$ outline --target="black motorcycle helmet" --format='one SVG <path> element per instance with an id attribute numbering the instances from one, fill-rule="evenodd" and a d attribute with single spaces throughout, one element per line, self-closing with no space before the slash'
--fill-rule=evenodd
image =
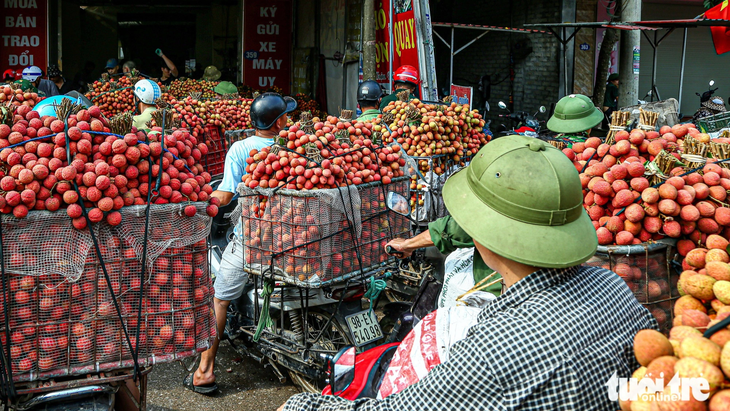
<path id="1" fill-rule="evenodd" d="M 376 102 L 383 96 L 382 90 L 380 86 L 376 81 L 372 80 L 366 80 L 359 85 L 357 92 L 357 96 L 356 100 L 359 102 Z"/>
<path id="2" fill-rule="evenodd" d="M 251 105 L 250 112 L 250 117 L 253 127 L 260 130 L 266 130 L 272 127 L 277 120 L 283 115 L 291 112 L 295 110 L 297 106 L 297 102 L 292 98 L 287 96 L 283 97 L 277 93 L 267 92 L 255 98 Z"/>

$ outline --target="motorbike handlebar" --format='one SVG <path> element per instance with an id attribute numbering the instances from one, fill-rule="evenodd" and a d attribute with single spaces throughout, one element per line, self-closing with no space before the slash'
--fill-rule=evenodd
<path id="1" fill-rule="evenodd" d="M 403 257 L 403 252 L 398 251 L 393 247 L 389 245 L 387 246 L 386 246 L 385 250 L 387 254 L 395 256 L 401 258 Z"/>

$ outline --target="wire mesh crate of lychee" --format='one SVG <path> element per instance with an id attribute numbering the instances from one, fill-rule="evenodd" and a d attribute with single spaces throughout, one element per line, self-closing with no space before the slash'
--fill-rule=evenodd
<path id="1" fill-rule="evenodd" d="M 362 223 L 362 236 L 358 239 L 352 232 L 352 228 L 346 223 L 342 224 L 339 231 L 328 238 L 319 239 L 301 235 L 297 236 L 296 232 L 318 232 L 312 229 L 317 225 L 291 230 L 292 234 L 284 233 L 280 251 L 263 251 L 257 246 L 244 246 L 244 256 L 248 266 L 258 268 L 259 272 L 272 268 L 275 274 L 283 277 L 286 282 L 297 284 L 307 283 L 314 285 L 323 282 L 342 280 L 354 272 L 366 272 L 375 268 L 389 259 L 383 251 L 386 243 L 393 236 L 402 236 L 408 233 L 404 224 L 395 222 L 385 215 L 377 215 Z M 253 223 L 254 228 L 267 223 Z M 273 232 L 271 237 L 278 237 Z M 285 228 L 282 232 L 291 231 Z M 263 231 L 268 234 L 268 228 Z M 298 238 L 292 242 L 291 238 Z M 278 248 L 274 244 L 272 249 Z"/>
<path id="2" fill-rule="evenodd" d="M 726 128 L 730 127 L 730 112 L 723 112 L 710 116 L 701 118 L 697 122 L 700 130 L 705 133 L 714 133 Z"/>
<path id="3" fill-rule="evenodd" d="M 223 172 L 225 162 L 225 158 L 228 148 L 227 142 L 220 130 L 220 127 L 211 125 L 207 125 L 205 128 L 205 141 L 208 148 L 208 152 L 205 157 L 204 162 L 206 169 L 206 171 L 212 175 L 217 175 Z"/>
<path id="4" fill-rule="evenodd" d="M 25 255 L 22 250 L 8 249 L 7 294 L 8 322 L 11 344 L 10 357 L 15 379 L 19 381 L 124 368 L 133 366 L 132 355 L 119 320 L 120 313 L 135 348 L 140 296 L 142 291 L 139 360 L 142 365 L 170 361 L 192 355 L 208 346 L 214 333 L 211 309 L 212 291 L 207 261 L 207 249 L 205 240 L 187 246 L 167 249 L 154 262 L 154 267 L 142 282 L 140 261 L 133 244 L 121 241 L 118 234 L 109 231 L 99 237 L 102 260 L 91 249 L 86 256 L 83 271 L 78 278 L 65 277 L 53 266 L 28 275 L 26 267 L 11 263 L 19 260 L 31 262 L 44 259 L 37 256 L 48 250 Z M 6 224 L 4 239 L 9 241 L 14 235 Z M 0 330 L 0 337 L 5 344 L 6 331 L 4 325 Z M 115 308 L 112 290 L 120 309 L 119 314 Z M 102 261 L 110 280 L 106 281 Z M 73 252 L 71 244 L 66 252 Z M 78 231 L 68 226 L 70 232 Z M 6 300 L 0 296 L 0 304 Z"/>
<path id="5" fill-rule="evenodd" d="M 366 187 L 320 190 L 309 192 L 306 197 L 300 192 L 285 190 L 270 197 L 260 196 L 246 196 L 242 198 L 245 260 L 248 265 L 263 268 L 272 264 L 281 270 L 282 274 L 295 280 L 312 282 L 333 280 L 352 271 L 366 268 L 384 262 L 387 258 L 382 248 L 390 237 L 406 235 L 407 223 L 404 218 L 396 216 L 384 207 L 385 195 L 384 188 L 405 194 L 407 187 L 407 179 L 400 179 L 390 185 L 370 184 Z"/>
<path id="6" fill-rule="evenodd" d="M 613 246 L 605 247 L 601 246 L 596 254 L 586 265 L 597 266 L 613 271 L 619 275 L 633 292 L 639 302 L 646 306 L 657 320 L 662 331 L 667 332 L 671 327 L 674 316 L 672 310 L 674 302 L 680 296 L 676 286 L 679 279 L 679 273 L 671 267 L 673 258 L 676 250 L 672 245 L 660 243 L 645 243 L 640 245 L 628 246 Z"/>
<path id="7" fill-rule="evenodd" d="M 405 160 L 399 146 L 382 146 L 380 136 L 375 132 L 372 124 L 359 122 L 351 123 L 343 110 L 343 118 L 330 117 L 324 122 L 315 122 L 310 113 L 303 113 L 301 122 L 280 133 L 280 138 L 274 146 L 251 152 L 246 169 L 247 173 L 243 178 L 243 188 L 238 190 L 243 197 L 244 219 L 252 216 L 260 219 L 266 210 L 280 211 L 280 208 L 266 202 L 271 195 L 270 189 L 277 188 L 277 194 L 295 197 L 317 197 L 320 201 L 328 197 L 329 203 L 324 202 L 313 209 L 310 214 L 317 216 L 322 212 L 336 211 L 338 217 L 321 220 L 337 224 L 346 221 L 345 212 L 353 213 L 362 211 L 354 198 L 359 195 L 355 186 L 364 188 L 363 184 L 383 182 L 386 186 L 396 178 L 404 175 Z M 361 215 L 351 220 L 357 225 L 361 223 Z M 332 226 L 327 232 L 332 234 L 340 229 Z M 251 199 L 250 194 L 261 194 L 262 198 Z M 270 223 L 278 223 L 277 218 L 271 218 Z M 368 210 L 364 210 L 362 218 L 366 218 Z M 310 207 L 306 202 L 301 208 Z M 301 211 L 298 216 L 305 218 Z M 333 190 L 339 187 L 342 191 Z"/>
<path id="8" fill-rule="evenodd" d="M 417 221 L 430 221 L 445 216 L 447 212 L 440 193 L 447 178 L 454 172 L 459 169 L 459 163 L 445 156 L 439 156 L 431 159 L 414 158 L 406 163 L 409 168 L 417 163 L 418 170 L 411 171 L 410 190 L 410 205 L 414 214 L 418 212 Z"/>

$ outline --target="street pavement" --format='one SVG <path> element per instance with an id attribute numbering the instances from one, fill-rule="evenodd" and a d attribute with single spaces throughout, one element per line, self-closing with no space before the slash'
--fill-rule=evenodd
<path id="1" fill-rule="evenodd" d="M 194 393 L 184 388 L 182 384 L 186 372 L 179 362 L 156 365 L 148 378 L 148 389 L 147 402 L 149 411 L 197 411 L 201 410 L 212 411 L 262 411 L 275 410 L 291 396 L 299 391 L 288 378 L 286 383 L 280 383 L 270 368 L 266 368 L 247 357 L 243 358 L 234 350 L 228 342 L 224 341 L 220 346 L 215 372 L 220 392 L 214 396 L 209 397 Z"/>

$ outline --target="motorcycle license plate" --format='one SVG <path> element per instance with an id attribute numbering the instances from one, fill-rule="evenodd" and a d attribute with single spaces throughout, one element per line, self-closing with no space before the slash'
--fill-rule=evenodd
<path id="1" fill-rule="evenodd" d="M 367 310 L 348 316 L 345 319 L 353 337 L 356 346 L 362 346 L 379 339 L 383 337 L 382 331 L 377 320 L 377 318 L 374 311 Z"/>

